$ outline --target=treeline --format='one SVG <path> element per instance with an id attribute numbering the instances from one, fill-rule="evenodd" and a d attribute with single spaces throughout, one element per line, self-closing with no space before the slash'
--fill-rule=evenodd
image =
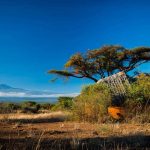
<path id="1" fill-rule="evenodd" d="M 72 102 L 73 98 L 71 97 L 59 97 L 57 102 L 55 104 L 49 103 L 37 103 L 33 101 L 27 101 L 20 103 L 14 103 L 6 102 L 0 103 L 0 113 L 17 113 L 15 112 L 24 113 L 35 113 L 48 112 L 58 110 L 70 110 L 72 106 Z"/>

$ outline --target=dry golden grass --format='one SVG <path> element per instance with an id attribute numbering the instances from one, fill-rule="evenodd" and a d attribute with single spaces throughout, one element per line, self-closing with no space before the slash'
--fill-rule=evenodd
<path id="1" fill-rule="evenodd" d="M 32 120 L 32 121 L 36 120 L 49 119 L 60 118 L 60 120 L 64 120 L 66 118 L 67 114 L 63 112 L 59 111 L 57 112 L 42 113 L 38 114 L 32 114 L 16 113 L 4 114 L 0 114 L 0 121 L 4 121 L 7 120 L 12 121 L 10 120 L 14 121 L 13 120 L 17 121 L 18 119 L 18 121 L 21 120 Z"/>
<path id="2" fill-rule="evenodd" d="M 24 149 L 37 149 L 35 150 L 44 149 L 63 150 L 72 149 L 79 149 L 83 150 L 92 149 L 100 149 L 104 150 L 108 149 L 114 150 L 118 150 L 123 149 L 121 150 L 134 149 L 139 148 L 139 149 L 143 148 L 147 149 L 150 147 L 149 143 L 150 135 L 150 124 L 148 123 L 143 124 L 127 123 L 114 123 L 116 124 L 110 123 L 105 124 L 99 123 L 78 122 L 70 121 L 64 121 L 68 115 L 68 113 L 59 111 L 58 112 L 54 112 L 34 114 L 25 114 L 21 113 L 5 114 L 0 114 L 0 148 L 7 149 L 17 149 L 15 150 Z"/>
<path id="3" fill-rule="evenodd" d="M 114 124 L 100 124 L 102 125 L 97 124 L 95 129 L 97 132 L 98 133 L 101 135 L 106 136 L 123 136 L 138 135 L 142 134 L 143 135 L 150 135 L 150 125 L 149 123 L 143 124 L 137 124 L 121 123 L 116 123 Z"/>

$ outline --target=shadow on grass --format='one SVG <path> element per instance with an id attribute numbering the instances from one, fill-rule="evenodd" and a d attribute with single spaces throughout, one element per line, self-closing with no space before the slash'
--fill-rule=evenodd
<path id="1" fill-rule="evenodd" d="M 50 123 L 59 122 L 63 122 L 64 120 L 64 118 L 61 118 L 57 117 L 59 118 L 56 117 L 54 118 L 48 118 L 34 119 L 14 119 L 9 121 L 11 122 L 15 122 L 28 123 Z"/>
<path id="2" fill-rule="evenodd" d="M 82 139 L 70 138 L 70 139 L 66 137 L 65 139 L 52 139 L 40 138 L 42 139 L 36 138 L 16 138 L 10 139 L 0 138 L 0 146 L 1 150 L 9 149 L 10 150 L 30 150 L 35 149 L 46 150 L 44 149 L 53 150 L 121 150 L 119 149 L 125 150 L 127 149 L 146 150 L 150 149 L 150 136 L 142 135 L 130 135 L 132 136 L 113 137 L 102 137 L 90 138 Z"/>

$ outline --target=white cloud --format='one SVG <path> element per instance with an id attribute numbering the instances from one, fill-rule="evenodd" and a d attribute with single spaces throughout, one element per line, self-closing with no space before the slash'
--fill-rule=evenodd
<path id="1" fill-rule="evenodd" d="M 47 97 L 54 97 L 67 96 L 74 97 L 80 94 L 81 93 L 73 93 L 59 94 L 40 94 L 34 95 L 36 94 L 30 94 L 23 92 L 0 92 L 0 97 L 38 97 L 36 98 L 40 97 L 44 97 L 42 98 Z"/>
<path id="2" fill-rule="evenodd" d="M 0 92 L 0 97 L 25 97 L 26 95 L 26 93 L 22 92 Z"/>

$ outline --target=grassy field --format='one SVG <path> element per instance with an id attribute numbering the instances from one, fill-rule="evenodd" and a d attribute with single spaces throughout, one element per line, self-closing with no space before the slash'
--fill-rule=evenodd
<path id="1" fill-rule="evenodd" d="M 150 150 L 150 80 L 149 76 L 141 75 L 135 82 L 131 82 L 131 85 L 126 87 L 127 95 L 122 99 L 117 97 L 113 97 L 109 88 L 104 84 L 95 84 L 83 87 L 81 94 L 74 98 L 68 97 L 59 97 L 57 103 L 53 104 L 40 104 L 30 101 L 18 104 L 10 103 L 0 103 L 0 150 L 6 149 L 9 150 L 43 150 L 47 149 L 58 150 L 125 150 Z"/>
<path id="2" fill-rule="evenodd" d="M 47 113 L 35 114 L 24 114 L 20 113 L 12 114 L 0 114 L 0 149 L 20 149 L 24 150 L 29 149 L 55 149 L 59 150 L 64 149 L 81 149 L 85 150 L 90 149 L 100 149 L 104 150 L 111 149 L 118 150 L 123 149 L 121 150 L 128 149 L 150 149 L 150 123 L 140 124 L 114 123 L 105 124 L 101 124 L 95 123 L 95 124 L 84 122 L 65 121 L 67 117 L 67 114 L 60 111 L 58 112 Z"/>

